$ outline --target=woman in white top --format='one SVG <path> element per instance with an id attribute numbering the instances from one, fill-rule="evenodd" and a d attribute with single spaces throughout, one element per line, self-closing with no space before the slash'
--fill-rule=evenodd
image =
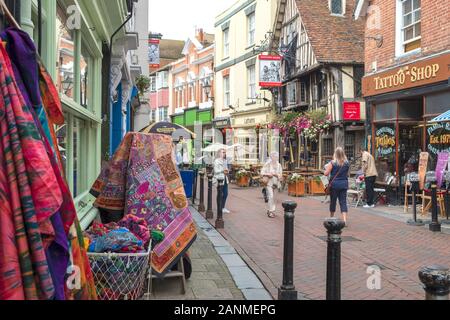
<path id="1" fill-rule="evenodd" d="M 274 218 L 275 216 L 276 207 L 274 195 L 274 189 L 280 189 L 282 178 L 283 178 L 282 173 L 282 167 L 279 161 L 279 152 L 272 152 L 270 155 L 270 160 L 264 165 L 262 169 L 261 174 L 267 182 L 267 188 L 266 186 L 268 201 L 268 205 L 269 207 L 267 213 L 270 218 Z"/>
<path id="2" fill-rule="evenodd" d="M 216 158 L 214 162 L 213 177 L 213 183 L 216 184 L 218 179 L 223 179 L 224 181 L 223 191 L 222 206 L 222 213 L 231 213 L 225 206 L 228 195 L 228 186 L 229 182 L 228 177 L 229 170 L 228 169 L 228 164 L 226 158 L 226 149 L 221 149 L 216 153 Z"/>

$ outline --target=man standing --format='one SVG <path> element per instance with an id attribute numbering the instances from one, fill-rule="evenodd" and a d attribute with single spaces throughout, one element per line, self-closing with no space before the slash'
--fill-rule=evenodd
<path id="1" fill-rule="evenodd" d="M 375 159 L 370 153 L 366 151 L 362 151 L 362 169 L 365 179 L 365 184 L 367 200 L 367 204 L 363 208 L 375 208 L 374 199 L 374 191 L 375 183 L 378 173 L 375 164 Z"/>

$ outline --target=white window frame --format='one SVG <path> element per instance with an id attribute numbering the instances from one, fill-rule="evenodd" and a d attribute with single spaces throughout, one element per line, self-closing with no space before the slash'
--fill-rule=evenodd
<path id="1" fill-rule="evenodd" d="M 223 84 L 224 100 L 224 104 L 223 109 L 228 109 L 231 104 L 230 87 L 230 76 L 228 75 L 223 77 Z"/>
<path id="2" fill-rule="evenodd" d="M 255 44 L 256 28 L 256 15 L 254 11 L 247 16 L 247 45 L 250 46 L 254 45 Z"/>
<path id="3" fill-rule="evenodd" d="M 341 0 L 342 4 L 342 13 L 333 13 L 332 10 L 332 1 L 334 0 L 329 0 L 328 2 L 329 8 L 331 15 L 336 16 L 344 16 L 346 12 L 346 0 Z"/>
<path id="4" fill-rule="evenodd" d="M 247 96 L 248 100 L 253 101 L 256 99 L 256 68 L 255 64 L 254 64 L 247 66 Z"/>
<path id="5" fill-rule="evenodd" d="M 150 92 L 156 92 L 156 76 L 151 76 L 150 79 Z"/>
<path id="6" fill-rule="evenodd" d="M 395 53 L 396 57 L 400 57 L 406 55 L 414 54 L 421 51 L 421 47 L 407 52 L 405 52 L 405 45 L 418 40 L 421 39 L 421 36 L 416 37 L 407 41 L 404 41 L 404 31 L 405 27 L 403 25 L 404 14 L 403 13 L 403 2 L 406 0 L 396 0 L 396 19 L 395 26 L 396 30 L 395 45 Z M 421 18 L 420 20 L 415 23 L 421 23 Z M 422 6 L 418 9 L 421 10 Z"/>
<path id="7" fill-rule="evenodd" d="M 298 96 L 297 93 L 297 82 L 293 81 L 294 82 L 289 82 L 287 85 L 287 104 L 288 106 L 297 105 Z M 293 96 L 294 100 L 290 100 Z"/>
<path id="8" fill-rule="evenodd" d="M 223 57 L 224 59 L 229 57 L 230 53 L 229 46 L 230 48 L 229 37 L 229 28 L 225 29 L 224 29 L 222 33 L 223 39 Z"/>

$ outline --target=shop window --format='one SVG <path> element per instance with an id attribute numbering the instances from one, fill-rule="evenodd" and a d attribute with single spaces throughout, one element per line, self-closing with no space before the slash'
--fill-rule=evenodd
<path id="1" fill-rule="evenodd" d="M 375 106 L 375 120 L 386 120 L 397 119 L 397 102 L 395 101 L 393 102 L 392 102 L 381 104 Z"/>
<path id="2" fill-rule="evenodd" d="M 419 99 L 404 100 L 400 100 L 399 103 L 399 119 L 418 120 L 422 120 L 423 116 L 423 101 L 421 96 Z"/>
<path id="3" fill-rule="evenodd" d="M 81 72 L 80 81 L 80 91 L 81 95 L 80 99 L 80 103 L 83 107 L 87 108 L 89 103 L 89 93 L 90 95 L 89 88 L 90 88 L 89 83 L 89 70 L 88 66 L 89 62 L 89 58 L 84 58 L 88 56 L 86 52 L 81 56 L 80 63 L 80 68 Z"/>
<path id="4" fill-rule="evenodd" d="M 74 99 L 74 90 L 75 68 L 74 62 L 75 48 L 75 43 L 74 32 L 66 27 L 66 17 L 63 9 L 58 6 L 56 23 L 57 29 L 57 41 L 58 63 L 58 79 L 56 83 L 60 93 L 70 98 Z"/>
<path id="5" fill-rule="evenodd" d="M 450 100 L 450 92 L 446 91 L 448 92 L 439 93 L 431 95 L 426 96 L 425 100 L 426 100 L 425 106 L 426 110 L 426 112 L 425 112 L 427 116 L 436 116 L 448 111 L 449 107 L 448 103 Z"/>
<path id="6" fill-rule="evenodd" d="M 349 161 L 353 161 L 353 160 L 355 157 L 355 149 L 356 145 L 355 132 L 345 132 L 344 138 L 345 142 L 345 146 L 344 147 L 345 153 Z"/>
<path id="7" fill-rule="evenodd" d="M 386 175 L 396 175 L 396 128 L 394 124 L 385 123 L 376 125 L 375 132 L 375 139 L 374 143 L 375 153 L 375 158 L 379 181 L 385 181 Z"/>

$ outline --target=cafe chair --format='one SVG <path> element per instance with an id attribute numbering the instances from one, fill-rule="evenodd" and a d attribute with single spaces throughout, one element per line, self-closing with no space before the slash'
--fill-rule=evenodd
<path id="1" fill-rule="evenodd" d="M 421 215 L 424 216 L 428 213 L 427 212 L 431 210 L 432 203 L 431 198 L 431 190 L 429 189 L 425 189 L 427 190 L 423 190 L 421 198 L 422 198 Z M 446 216 L 445 212 L 445 201 L 444 196 L 446 191 L 444 190 L 438 190 L 437 193 L 437 199 L 438 205 L 440 209 L 441 216 L 444 217 Z"/>
<path id="2" fill-rule="evenodd" d="M 354 180 L 349 186 L 347 193 L 348 202 L 351 203 L 355 203 L 355 208 L 356 208 L 361 204 L 362 204 L 364 196 L 364 191 L 363 184 L 360 182 L 359 175 L 357 175 Z"/>
<path id="3" fill-rule="evenodd" d="M 388 197 L 387 193 L 391 186 L 395 180 L 395 176 L 391 175 L 392 176 L 386 176 L 385 183 L 387 185 L 383 188 L 374 188 L 374 191 L 376 195 L 375 197 L 374 204 L 378 204 L 380 202 L 385 205 L 389 205 L 388 201 Z"/>

